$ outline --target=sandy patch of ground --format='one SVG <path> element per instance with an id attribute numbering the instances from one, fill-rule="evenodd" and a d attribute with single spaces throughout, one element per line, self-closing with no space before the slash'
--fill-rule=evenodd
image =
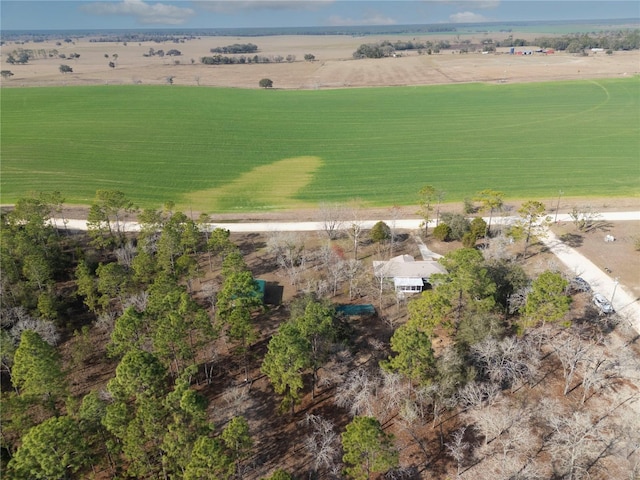
<path id="1" fill-rule="evenodd" d="M 403 85 L 418 85 L 475 82 L 522 82 L 629 76 L 640 73 L 640 51 L 616 52 L 612 55 L 597 53 L 585 57 L 562 53 L 550 55 L 508 55 L 505 49 L 499 49 L 497 54 L 484 55 L 480 53 L 459 54 L 456 50 L 446 50 L 434 55 L 419 55 L 416 51 L 404 52 L 396 58 L 353 60 L 352 55 L 359 45 L 385 39 L 392 41 L 407 38 L 399 36 L 374 37 L 326 36 L 270 36 L 266 37 L 204 37 L 179 43 L 167 42 L 130 42 L 126 44 L 110 42 L 89 42 L 88 38 L 58 45 L 55 41 L 20 45 L 10 42 L 3 46 L 0 68 L 12 70 L 14 76 L 1 82 L 3 86 L 36 86 L 104 84 L 166 84 L 170 76 L 174 84 L 250 88 L 257 88 L 260 78 L 272 78 L 275 88 L 304 89 Z M 255 43 L 259 48 L 259 56 L 296 56 L 294 62 L 263 64 L 212 66 L 200 64 L 200 57 L 211 55 L 209 49 L 235 43 Z M 6 55 L 19 48 L 56 51 L 67 56 L 73 53 L 81 54 L 79 59 L 37 58 L 24 65 L 6 65 Z M 183 54 L 178 57 L 143 57 L 150 49 L 161 50 L 179 49 Z M 449 35 L 440 37 L 414 38 L 419 41 L 453 40 Z M 73 73 L 61 74 L 58 67 L 65 63 L 73 68 Z M 306 53 L 315 55 L 315 62 L 303 61 Z M 112 60 L 117 65 L 114 69 L 107 66 Z"/>
<path id="2" fill-rule="evenodd" d="M 640 251 L 635 250 L 635 243 L 640 236 L 640 221 L 622 221 L 620 222 L 604 222 L 602 228 L 593 230 L 587 233 L 578 231 L 572 223 L 561 223 L 553 227 L 554 233 L 568 245 L 589 259 L 597 266 L 625 286 L 636 298 L 640 298 Z M 604 237 L 611 234 L 616 240 L 612 242 L 605 242 Z M 612 292 L 604 292 L 609 298 Z"/>

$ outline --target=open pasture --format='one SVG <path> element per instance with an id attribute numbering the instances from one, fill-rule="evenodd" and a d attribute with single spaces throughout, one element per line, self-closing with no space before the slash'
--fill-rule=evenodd
<path id="1" fill-rule="evenodd" d="M 458 201 L 484 188 L 500 189 L 511 198 L 551 198 L 561 189 L 566 196 L 637 196 L 639 183 L 640 77 L 523 84 L 477 84 L 308 91 L 253 90 L 135 85 L 2 89 L 2 173 L 0 183 L 3 203 L 9 203 L 30 191 L 60 191 L 70 204 L 88 204 L 98 189 L 121 189 L 140 206 L 158 206 L 171 199 L 180 207 L 202 211 L 251 211 L 312 206 L 323 201 L 347 201 L 356 197 L 371 205 L 415 204 L 417 191 L 426 183 L 446 191 L 446 201 Z"/>

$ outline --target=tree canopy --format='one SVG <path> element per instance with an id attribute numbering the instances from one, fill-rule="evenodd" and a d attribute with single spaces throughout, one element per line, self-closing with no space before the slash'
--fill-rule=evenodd
<path id="1" fill-rule="evenodd" d="M 346 430 L 342 435 L 342 442 L 344 453 L 343 460 L 348 466 L 345 471 L 350 477 L 356 480 L 368 480 L 373 473 L 383 473 L 398 464 L 398 453 L 393 444 L 393 437 L 384 432 L 378 420 L 372 417 L 362 416 L 357 416 L 346 426 Z"/>
<path id="2" fill-rule="evenodd" d="M 567 293 L 567 288 L 569 283 L 561 274 L 547 270 L 538 276 L 532 283 L 531 290 L 527 296 L 523 311 L 526 325 L 530 325 L 540 322 L 552 322 L 562 319 L 569 310 L 571 303 L 571 298 Z"/>
<path id="3" fill-rule="evenodd" d="M 15 352 L 13 360 L 12 379 L 13 385 L 19 389 L 21 395 L 42 399 L 52 404 L 65 393 L 66 389 L 65 381 L 60 362 L 59 356 L 55 348 L 43 340 L 38 333 L 31 330 L 26 330 L 22 333 L 20 344 Z"/>
<path id="4" fill-rule="evenodd" d="M 33 428 L 23 437 L 21 446 L 9 463 L 8 468 L 19 478 L 51 479 L 52 478 L 65 479 L 69 478 L 81 468 L 89 462 L 85 448 L 85 442 L 77 424 L 70 416 L 62 416 L 49 418 Z"/>

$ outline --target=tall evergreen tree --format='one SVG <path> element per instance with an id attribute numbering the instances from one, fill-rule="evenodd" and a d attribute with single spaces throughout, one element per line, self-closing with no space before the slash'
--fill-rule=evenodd
<path id="1" fill-rule="evenodd" d="M 393 437 L 384 432 L 378 420 L 372 417 L 363 417 L 357 416 L 346 427 L 345 431 L 342 435 L 342 443 L 344 452 L 343 461 L 348 465 L 345 472 L 349 477 L 358 480 L 368 480 L 373 473 L 382 473 L 398 465 L 398 453 L 393 444 Z"/>
<path id="2" fill-rule="evenodd" d="M 78 425 L 71 417 L 63 416 L 59 417 L 53 417 L 32 428 L 22 439 L 22 444 L 8 465 L 9 471 L 13 473 L 14 478 L 57 479 L 66 479 L 71 478 L 84 466 L 88 464 L 88 458 L 84 440 Z"/>
<path id="3" fill-rule="evenodd" d="M 59 356 L 55 349 L 41 338 L 39 334 L 31 330 L 26 330 L 22 333 L 20 343 L 14 354 L 12 377 L 12 383 L 20 392 L 22 396 L 35 400 L 44 401 L 49 408 L 55 411 L 55 403 L 66 395 L 66 384 Z"/>

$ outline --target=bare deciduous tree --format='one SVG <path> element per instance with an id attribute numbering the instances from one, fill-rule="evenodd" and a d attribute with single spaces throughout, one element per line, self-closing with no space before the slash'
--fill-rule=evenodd
<path id="1" fill-rule="evenodd" d="M 401 212 L 400 207 L 395 205 L 389 210 L 390 216 L 390 225 L 389 223 L 390 230 L 389 253 L 389 257 L 393 257 L 395 245 L 396 239 L 397 241 L 396 230 L 397 220 L 401 217 Z"/>
<path id="2" fill-rule="evenodd" d="M 522 411 L 507 404 L 506 399 L 487 407 L 474 409 L 466 413 L 465 417 L 470 419 L 473 423 L 475 428 L 484 438 L 484 446 L 496 439 L 518 422 L 525 420 Z"/>
<path id="3" fill-rule="evenodd" d="M 582 387 L 583 393 L 581 402 L 583 405 L 593 392 L 599 389 L 610 387 L 614 382 L 622 377 L 621 366 L 619 360 L 615 358 L 610 358 L 605 352 L 601 351 L 592 353 L 585 362 L 584 367 L 582 383 Z"/>
<path id="4" fill-rule="evenodd" d="M 481 383 L 473 381 L 468 383 L 458 391 L 458 397 L 460 406 L 464 408 L 480 408 L 485 405 L 491 405 L 499 395 L 500 391 L 498 385 L 494 383 Z"/>
<path id="5" fill-rule="evenodd" d="M 481 342 L 472 346 L 471 353 L 477 364 L 491 380 L 502 388 L 514 387 L 530 380 L 538 369 L 539 359 L 538 350 L 529 347 L 528 343 L 511 336 L 499 341 L 493 338 L 488 338 Z"/>
<path id="6" fill-rule="evenodd" d="M 340 284 L 346 278 L 345 265 L 345 261 L 340 258 L 335 251 L 328 246 L 326 246 L 321 249 L 320 258 L 322 258 L 327 279 L 330 283 L 333 296 L 335 296 Z"/>
<path id="7" fill-rule="evenodd" d="M 511 314 L 517 313 L 519 311 L 524 307 L 526 303 L 527 297 L 531 290 L 531 286 L 526 286 L 528 287 L 523 287 L 513 292 L 507 299 L 508 311 Z"/>
<path id="8" fill-rule="evenodd" d="M 340 349 L 332 355 L 330 361 L 319 371 L 318 386 L 321 387 L 330 387 L 342 384 L 347 373 L 351 367 L 353 359 L 351 352 L 345 349 Z"/>
<path id="9" fill-rule="evenodd" d="M 376 288 L 378 293 L 379 307 L 381 311 L 383 308 L 383 298 L 384 292 L 390 288 L 389 276 L 389 272 L 392 265 L 388 262 L 380 263 L 374 263 L 374 271 L 373 271 L 376 283 Z"/>
<path id="10" fill-rule="evenodd" d="M 118 262 L 119 263 L 129 269 L 132 265 L 133 260 L 136 254 L 137 250 L 136 246 L 130 241 L 128 241 L 120 247 L 115 250 L 115 254 Z"/>
<path id="11" fill-rule="evenodd" d="M 319 209 L 319 213 L 323 228 L 323 229 L 331 241 L 338 237 L 340 231 L 343 227 L 345 216 L 345 208 L 343 205 L 336 203 L 321 203 Z"/>
<path id="12" fill-rule="evenodd" d="M 397 373 L 389 372 L 382 370 L 382 385 L 380 390 L 381 408 L 382 410 L 378 416 L 384 424 L 388 418 L 397 414 L 404 405 L 407 398 L 411 398 L 412 392 L 411 383 L 403 376 Z"/>
<path id="13" fill-rule="evenodd" d="M 137 311 L 142 312 L 146 309 L 148 303 L 149 295 L 149 291 L 141 291 L 128 296 L 123 302 L 123 309 L 127 309 L 128 307 L 133 306 Z"/>
<path id="14" fill-rule="evenodd" d="M 343 384 L 339 385 L 336 390 L 335 401 L 336 405 L 342 408 L 347 408 L 351 416 L 362 415 L 373 416 L 375 400 L 380 383 L 380 378 L 372 374 L 362 367 L 358 367 L 347 375 Z"/>
<path id="15" fill-rule="evenodd" d="M 57 345 L 60 339 L 60 335 L 54 323 L 50 321 L 32 317 L 25 313 L 19 318 L 10 331 L 11 337 L 17 342 L 24 331 L 29 330 L 37 333 L 44 341 L 53 346 Z"/>
<path id="16" fill-rule="evenodd" d="M 446 386 L 438 382 L 418 390 L 418 398 L 423 407 L 428 407 L 432 416 L 432 428 L 436 429 L 436 426 L 440 425 L 440 437 L 441 447 L 444 443 L 444 434 L 441 420 L 445 413 L 457 405 L 458 400 L 457 396 L 450 391 Z"/>
<path id="17" fill-rule="evenodd" d="M 226 389 L 223 394 L 222 397 L 230 411 L 232 416 L 238 416 L 242 414 L 242 409 L 247 407 L 246 406 L 249 395 L 248 394 L 249 386 L 246 384 L 240 384 Z"/>
<path id="18" fill-rule="evenodd" d="M 318 415 L 308 413 L 300 423 L 311 430 L 304 440 L 304 446 L 313 458 L 313 469 L 317 471 L 321 470 L 332 471 L 339 461 L 340 445 L 340 439 L 334 428 L 334 424 L 330 421 Z"/>
<path id="19" fill-rule="evenodd" d="M 98 329 L 108 333 L 112 331 L 114 327 L 116 318 L 118 316 L 116 312 L 112 311 L 104 311 L 99 314 L 96 322 L 96 326 Z"/>
<path id="20" fill-rule="evenodd" d="M 563 392 L 565 396 L 569 392 L 574 376 L 587 360 L 592 350 L 592 346 L 578 337 L 570 334 L 556 336 L 550 341 L 554 349 L 554 354 L 561 364 L 565 383 Z"/>
<path id="21" fill-rule="evenodd" d="M 344 262 L 344 275 L 349 284 L 349 298 L 351 301 L 358 290 L 358 280 L 364 272 L 363 263 L 359 260 L 351 259 Z"/>
<path id="22" fill-rule="evenodd" d="M 512 244 L 512 239 L 503 234 L 501 234 L 485 240 L 486 248 L 482 252 L 485 260 L 514 260 L 514 254 L 507 248 Z"/>
<path id="23" fill-rule="evenodd" d="M 362 217 L 362 210 L 357 200 L 350 203 L 347 223 L 348 225 L 347 232 L 353 242 L 354 248 L 354 259 L 358 260 L 358 249 L 361 237 L 364 231 L 364 225 Z"/>
<path id="24" fill-rule="evenodd" d="M 585 232 L 598 228 L 601 224 L 602 215 L 591 206 L 590 205 L 581 207 L 574 206 L 569 214 L 572 221 L 578 230 Z"/>
<path id="25" fill-rule="evenodd" d="M 457 468 L 456 478 L 460 478 L 467 454 L 470 448 L 469 442 L 464 441 L 464 437 L 467 427 L 463 426 L 452 434 L 451 441 L 446 443 L 447 450 L 456 462 Z"/>
<path id="26" fill-rule="evenodd" d="M 410 435 L 413 443 L 418 446 L 422 454 L 424 465 L 427 466 L 431 458 L 428 446 L 428 442 L 423 433 L 425 410 L 421 404 L 417 401 L 408 396 L 406 397 L 403 405 L 399 412 L 398 425 Z"/>
<path id="27" fill-rule="evenodd" d="M 589 473 L 603 453 L 609 442 L 608 433 L 605 428 L 605 423 L 600 419 L 594 419 L 589 412 L 575 412 L 570 415 L 559 415 L 549 418 L 548 423 L 552 430 L 552 434 L 548 440 L 547 445 L 552 456 L 555 470 L 560 477 L 572 480 L 576 479 L 591 478 Z"/>
<path id="28" fill-rule="evenodd" d="M 301 272 L 304 270 L 306 262 L 304 239 L 299 233 L 293 232 L 283 232 L 273 231 L 269 236 L 267 243 L 267 249 L 274 256 L 279 267 L 283 269 L 289 277 L 291 285 L 297 286 Z"/>

